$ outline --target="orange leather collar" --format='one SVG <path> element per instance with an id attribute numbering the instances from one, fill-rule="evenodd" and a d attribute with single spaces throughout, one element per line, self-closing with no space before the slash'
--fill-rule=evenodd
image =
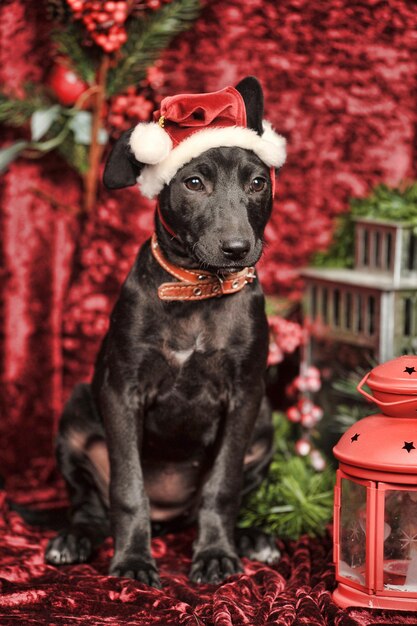
<path id="1" fill-rule="evenodd" d="M 161 284 L 158 289 L 158 295 L 161 300 L 176 301 L 194 301 L 206 299 L 239 292 L 249 283 L 253 282 L 256 277 L 254 267 L 248 267 L 238 272 L 233 272 L 221 277 L 216 274 L 206 271 L 201 270 L 185 269 L 168 262 L 163 255 L 157 240 L 156 234 L 154 232 L 151 242 L 151 250 L 154 257 L 161 267 L 178 280 L 179 282 Z"/>

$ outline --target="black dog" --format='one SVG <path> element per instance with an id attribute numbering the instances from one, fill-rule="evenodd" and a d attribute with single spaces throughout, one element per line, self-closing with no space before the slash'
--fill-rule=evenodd
<path id="1" fill-rule="evenodd" d="M 191 301 L 165 301 L 157 295 L 161 284 L 177 285 L 177 280 L 160 265 L 150 249 L 153 244 L 165 260 L 177 268 L 202 268 L 202 276 L 217 278 L 220 288 L 228 276 L 256 263 L 261 256 L 263 233 L 273 205 L 270 169 L 254 152 L 240 147 L 213 147 L 181 167 L 160 193 L 155 229 L 158 243 L 144 244 L 123 286 L 99 354 L 92 383 L 77 386 L 67 404 L 60 423 L 57 447 L 58 462 L 68 485 L 72 506 L 71 526 L 49 543 L 45 560 L 56 565 L 86 561 L 96 543 L 109 533 L 109 517 L 116 547 L 109 573 L 134 578 L 154 586 L 160 586 L 156 565 L 150 554 L 151 522 L 198 522 L 198 532 L 190 575 L 193 581 L 217 582 L 241 570 L 239 555 L 273 560 L 280 556 L 272 540 L 259 533 L 240 537 L 240 551 L 235 546 L 235 523 L 242 495 L 259 485 L 266 473 L 272 453 L 273 432 L 264 383 L 268 343 L 268 327 L 264 311 L 264 299 L 260 285 L 248 272 L 246 286 L 231 295 Z M 104 182 L 113 187 L 131 184 L 143 167 L 128 150 L 129 133 L 119 140 L 107 164 Z M 236 87 L 246 105 L 248 122 L 258 133 L 262 123 L 263 101 L 258 81 L 248 77 Z"/>

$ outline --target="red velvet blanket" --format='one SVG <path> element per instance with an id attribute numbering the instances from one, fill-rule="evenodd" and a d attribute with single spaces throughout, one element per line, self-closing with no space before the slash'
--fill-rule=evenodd
<path id="1" fill-rule="evenodd" d="M 29 507 L 49 507 L 63 504 L 62 485 L 56 480 L 48 462 L 40 460 L 25 475 L 8 479 L 6 491 L 0 492 L 0 625 L 47 625 L 51 626 L 88 625 L 189 626 L 269 626 L 273 624 L 299 626 L 339 625 L 346 626 L 381 624 L 417 624 L 417 614 L 361 610 L 342 611 L 332 602 L 331 592 L 335 586 L 330 533 L 323 539 L 301 538 L 298 542 L 279 543 L 283 558 L 274 568 L 244 559 L 244 574 L 233 576 L 221 585 L 198 585 L 187 580 L 194 530 L 155 538 L 152 545 L 162 576 L 163 590 L 155 590 L 133 580 L 108 577 L 106 573 L 112 550 L 111 539 L 107 540 L 90 564 L 57 568 L 43 563 L 43 550 L 53 531 L 36 529 L 25 524 L 20 515 L 11 509 L 10 501 Z"/>

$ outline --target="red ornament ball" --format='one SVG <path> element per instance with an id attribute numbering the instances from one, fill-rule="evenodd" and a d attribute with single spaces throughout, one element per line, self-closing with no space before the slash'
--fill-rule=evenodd
<path id="1" fill-rule="evenodd" d="M 53 67 L 48 79 L 48 85 L 52 91 L 53 91 L 59 102 L 65 106 L 72 106 L 78 99 L 89 87 L 72 69 L 65 65 L 57 62 Z"/>

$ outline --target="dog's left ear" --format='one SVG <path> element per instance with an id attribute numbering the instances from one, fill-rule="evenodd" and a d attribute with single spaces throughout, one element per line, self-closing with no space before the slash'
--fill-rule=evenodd
<path id="1" fill-rule="evenodd" d="M 105 167 L 103 178 L 104 185 L 109 189 L 118 189 L 135 185 L 138 177 L 144 165 L 136 160 L 130 146 L 130 140 L 133 129 L 123 133 L 114 146 L 108 157 Z"/>
<path id="2" fill-rule="evenodd" d="M 247 127 L 256 131 L 260 136 L 264 133 L 262 124 L 264 109 L 264 100 L 262 88 L 258 80 L 253 75 L 245 78 L 237 84 L 235 88 L 241 95 L 245 104 L 247 119 Z"/>

